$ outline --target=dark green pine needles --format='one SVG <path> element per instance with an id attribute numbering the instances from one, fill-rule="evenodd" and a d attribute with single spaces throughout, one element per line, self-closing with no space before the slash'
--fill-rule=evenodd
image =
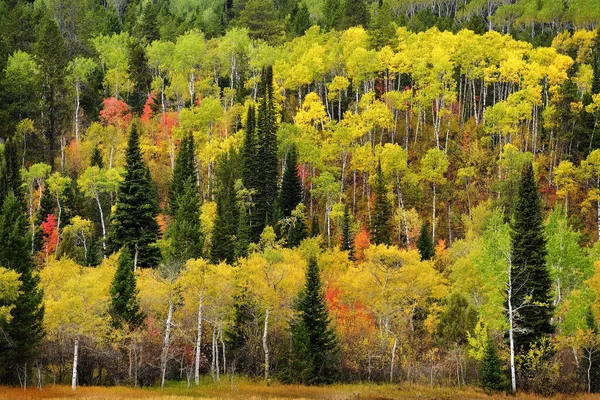
<path id="1" fill-rule="evenodd" d="M 118 251 L 123 247 L 127 247 L 133 257 L 134 267 L 156 267 L 160 261 L 161 257 L 160 250 L 156 244 L 159 234 L 159 227 L 156 218 L 158 214 L 158 205 L 154 188 L 149 171 L 143 162 L 140 150 L 137 123 L 133 122 L 131 130 L 126 155 L 125 177 L 119 188 L 115 213 L 113 217 L 108 241 L 109 251 L 113 253 Z"/>
<path id="2" fill-rule="evenodd" d="M 421 256 L 421 260 L 428 260 L 432 259 L 435 255 L 435 250 L 433 241 L 431 236 L 429 232 L 429 228 L 427 224 L 422 224 L 419 237 L 417 241 L 417 248 Z"/>
<path id="3" fill-rule="evenodd" d="M 23 368 L 31 367 L 33 362 L 38 355 L 41 341 L 44 336 L 43 322 L 44 310 L 42 301 L 43 295 L 42 291 L 39 287 L 39 277 L 33 273 L 34 264 L 30 254 L 30 237 L 27 226 L 27 218 L 22 206 L 13 193 L 9 192 L 5 199 L 0 216 L 0 266 L 15 271 L 20 274 L 20 293 L 11 312 L 12 318 L 10 322 L 0 321 L 0 373 L 5 383 L 19 384 Z"/>
<path id="4" fill-rule="evenodd" d="M 391 244 L 391 225 L 392 209 L 391 204 L 387 196 L 387 190 L 385 181 L 381 166 L 380 159 L 377 166 L 374 187 L 373 216 L 372 220 L 371 227 L 372 242 L 376 244 Z"/>
<path id="5" fill-rule="evenodd" d="M 299 374 L 296 379 L 302 379 L 303 383 L 314 384 L 331 383 L 337 379 L 339 366 L 337 340 L 334 330 L 330 326 L 329 315 L 321 280 L 319 267 L 315 258 L 310 258 L 306 274 L 305 288 L 299 297 L 298 305 L 299 319 L 297 324 L 292 327 L 292 364 L 299 367 L 300 371 L 293 371 L 292 377 L 295 373 Z"/>
<path id="6" fill-rule="evenodd" d="M 516 348 L 525 351 L 540 338 L 553 332 L 551 321 L 553 310 L 551 299 L 552 282 L 546 263 L 546 241 L 544 234 L 542 203 L 534 176 L 532 165 L 528 163 L 523 170 L 512 225 L 513 267 L 512 272 L 513 292 L 512 301 L 513 307 L 520 308 L 517 315 L 515 336 Z"/>
<path id="7" fill-rule="evenodd" d="M 124 328 L 129 332 L 134 331 L 141 326 L 146 316 L 140 309 L 137 296 L 138 292 L 133 262 L 129 250 L 124 248 L 119 257 L 117 268 L 110 288 L 111 302 L 110 313 L 115 327 Z"/>

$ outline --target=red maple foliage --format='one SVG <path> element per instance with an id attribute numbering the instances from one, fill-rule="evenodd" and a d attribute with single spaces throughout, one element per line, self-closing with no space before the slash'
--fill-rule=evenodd
<path id="1" fill-rule="evenodd" d="M 114 97 L 104 99 L 103 104 L 103 108 L 100 112 L 100 119 L 103 124 L 108 125 L 112 125 L 121 129 L 126 129 L 130 124 L 132 117 L 129 107 L 125 102 Z"/>
<path id="2" fill-rule="evenodd" d="M 41 223 L 41 226 L 43 234 L 43 244 L 41 252 L 42 258 L 44 258 L 55 251 L 57 247 L 58 241 L 58 233 L 57 222 L 56 218 L 53 214 L 49 214 L 46 219 L 46 220 Z"/>
<path id="3" fill-rule="evenodd" d="M 366 227 L 362 226 L 360 230 L 356 236 L 354 241 L 355 249 L 355 255 L 358 262 L 362 261 L 364 257 L 364 252 L 370 245 L 370 235 Z"/>

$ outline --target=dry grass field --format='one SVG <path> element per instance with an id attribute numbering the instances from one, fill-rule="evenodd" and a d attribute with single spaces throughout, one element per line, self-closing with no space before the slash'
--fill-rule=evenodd
<path id="1" fill-rule="evenodd" d="M 498 395 L 489 396 L 475 388 L 430 388 L 425 386 L 393 385 L 336 385 L 324 387 L 314 387 L 274 384 L 270 386 L 246 381 L 239 381 L 233 384 L 228 382 L 220 384 L 204 384 L 197 388 L 187 388 L 178 384 L 172 385 L 165 389 L 151 388 L 109 387 L 80 387 L 74 393 L 69 386 L 48 386 L 40 390 L 31 387 L 25 391 L 18 388 L 0 387 L 0 399 L 56 399 L 77 399 L 96 400 L 119 399 L 174 400 L 228 399 L 240 400 L 245 399 L 320 399 L 333 400 L 368 399 L 372 400 L 403 399 L 437 400 L 502 399 L 544 399 L 540 396 L 521 394 L 516 396 Z M 585 400 L 600 399 L 599 395 L 570 395 L 564 394 L 553 397 L 553 399 L 562 400 L 572 399 Z"/>

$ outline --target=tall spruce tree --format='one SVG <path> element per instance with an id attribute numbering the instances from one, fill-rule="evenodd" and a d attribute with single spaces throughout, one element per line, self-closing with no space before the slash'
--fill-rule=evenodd
<path id="1" fill-rule="evenodd" d="M 9 138 L 5 143 L 0 165 L 0 205 L 3 204 L 4 200 L 11 191 L 14 194 L 18 201 L 22 201 L 23 197 L 23 193 L 21 175 L 21 167 L 19 161 L 19 148 L 16 142 L 13 138 Z"/>
<path id="2" fill-rule="evenodd" d="M 282 179 L 280 194 L 279 204 L 281 208 L 281 213 L 283 217 L 287 217 L 291 216 L 292 212 L 302 200 L 302 186 L 297 167 L 297 152 L 295 147 L 292 147 L 289 151 L 286 158 L 286 167 Z"/>
<path id="3" fill-rule="evenodd" d="M 140 309 L 138 298 L 138 292 L 134 270 L 133 260 L 127 247 L 124 247 L 119 257 L 117 268 L 110 289 L 111 300 L 110 313 L 114 326 L 120 328 L 124 328 L 129 332 L 134 331 L 142 325 L 146 316 L 144 312 Z"/>
<path id="4" fill-rule="evenodd" d="M 139 115 L 143 110 L 149 94 L 152 80 L 152 74 L 148 64 L 148 58 L 144 47 L 144 43 L 133 39 L 129 46 L 129 59 L 128 72 L 131 79 L 134 83 L 132 92 L 128 98 L 128 102 L 135 113 Z"/>
<path id="5" fill-rule="evenodd" d="M 238 228 L 238 206 L 234 187 L 235 179 L 237 155 L 233 153 L 221 156 L 217 165 L 217 179 L 218 183 L 217 194 L 217 208 L 212 237 L 211 248 L 211 262 L 216 263 L 223 261 L 233 262 L 235 258 L 235 238 Z"/>
<path id="6" fill-rule="evenodd" d="M 320 273 L 316 258 L 311 258 L 308 264 L 304 289 L 299 296 L 298 305 L 299 318 L 297 325 L 292 330 L 292 343 L 305 348 L 300 351 L 292 350 L 292 354 L 297 353 L 309 359 L 297 364 L 303 366 L 303 370 L 308 367 L 308 371 L 301 371 L 308 384 L 317 384 L 330 383 L 338 379 L 338 350 L 336 334 L 330 326 L 329 315 L 321 280 Z"/>
<path id="7" fill-rule="evenodd" d="M 168 197 L 168 204 L 169 206 L 167 211 L 172 217 L 177 211 L 178 201 L 177 197 L 185 192 L 184 187 L 185 185 L 190 183 L 190 178 L 192 178 L 191 182 L 195 186 L 197 186 L 197 182 L 196 178 L 197 174 L 197 167 L 195 153 L 195 148 L 194 139 L 192 134 L 187 134 L 181 141 L 178 155 L 175 161 L 172 179 L 170 183 Z"/>
<path id="8" fill-rule="evenodd" d="M 317 214 L 315 213 L 312 218 L 311 225 L 310 237 L 315 238 L 313 237 L 317 237 L 321 234 L 320 231 L 320 227 Z"/>
<path id="9" fill-rule="evenodd" d="M 391 204 L 387 196 L 387 190 L 385 181 L 381 166 L 380 159 L 377 167 L 373 191 L 374 189 L 373 214 L 371 228 L 372 241 L 377 244 L 391 244 L 392 227 L 391 229 L 392 209 Z"/>
<path id="10" fill-rule="evenodd" d="M 154 186 L 149 171 L 143 162 L 139 144 L 139 139 L 137 123 L 133 122 L 126 152 L 125 176 L 123 181 L 119 186 L 115 213 L 112 218 L 108 244 L 109 251 L 114 253 L 126 245 L 133 257 L 134 268 L 141 267 L 157 267 L 161 257 L 160 250 L 156 244 L 159 234 L 159 227 L 156 218 L 158 214 L 158 205 Z"/>
<path id="11" fill-rule="evenodd" d="M 253 105 L 249 105 L 247 116 L 245 134 L 245 138 L 242 145 L 240 153 L 241 158 L 242 182 L 245 188 L 251 193 L 250 202 L 254 203 L 256 199 L 256 195 L 258 184 L 257 166 L 258 148 L 256 134 L 256 111 Z M 248 226 L 248 240 L 254 242 L 259 239 L 253 235 L 257 231 L 253 228 L 256 223 L 256 214 L 251 206 L 248 210 L 244 207 L 245 219 Z M 244 230 L 247 228 L 241 228 Z"/>
<path id="12" fill-rule="evenodd" d="M 248 214 L 245 206 L 239 206 L 237 233 L 236 231 L 235 252 L 234 250 L 235 259 L 243 258 L 248 256 L 248 250 L 250 243 L 250 227 L 248 219 Z"/>
<path id="13" fill-rule="evenodd" d="M 480 386 L 484 389 L 492 391 L 504 391 L 508 389 L 508 380 L 504 371 L 503 370 L 502 362 L 499 356 L 496 348 L 491 338 L 489 338 L 484 350 L 484 354 L 480 366 Z"/>
<path id="14" fill-rule="evenodd" d="M 257 123 L 257 157 L 255 174 L 257 174 L 257 187 L 255 213 L 256 220 L 252 227 L 252 240 L 257 241 L 266 226 L 273 223 L 273 216 L 277 195 L 278 168 L 277 145 L 277 138 L 276 134 L 277 130 L 275 112 L 273 102 L 273 71 L 271 65 L 264 68 L 262 73 L 261 90 L 262 96 L 259 105 Z"/>
<path id="15" fill-rule="evenodd" d="M 166 235 L 170 242 L 169 253 L 168 255 L 170 260 L 182 265 L 189 259 L 201 258 L 204 242 L 200 217 L 200 200 L 197 188 L 195 183 L 196 178 L 193 176 L 188 178 L 188 182 L 184 182 L 183 191 L 177 198 L 178 203 L 176 212 L 166 231 Z"/>
<path id="16" fill-rule="evenodd" d="M 393 15 L 389 1 L 390 0 L 382 0 L 378 8 L 377 13 L 371 24 L 369 31 L 369 43 L 370 47 L 379 50 L 385 46 L 389 46 L 395 49 L 397 41 L 395 31 L 396 33 L 396 26 L 393 21 Z"/>
<path id="17" fill-rule="evenodd" d="M 348 256 L 350 260 L 354 260 L 354 242 L 351 231 L 352 225 L 352 219 L 353 219 L 348 206 L 345 206 L 342 221 L 342 229 L 341 246 L 341 250 L 348 252 Z"/>
<path id="18" fill-rule="evenodd" d="M 554 309 L 551 300 L 552 282 L 549 269 L 546 264 L 546 240 L 544 234 L 542 207 L 542 202 L 535 179 L 532 165 L 528 163 L 523 169 L 516 206 L 513 216 L 511 235 L 512 243 L 512 304 L 516 306 L 528 303 L 526 307 L 520 307 L 516 321 L 515 338 L 516 349 L 526 351 L 537 341 L 544 336 L 553 332 L 551 321 Z"/>
<path id="19" fill-rule="evenodd" d="M 344 0 L 344 14 L 343 19 L 344 23 L 344 27 L 347 28 L 358 26 L 367 27 L 369 23 L 370 19 L 370 14 L 366 4 L 364 0 Z"/>
<path id="20" fill-rule="evenodd" d="M 421 260 L 428 260 L 432 259 L 435 255 L 435 250 L 433 241 L 430 233 L 429 232 L 429 227 L 425 222 L 421 227 L 419 238 L 417 240 L 417 248 L 421 256 Z"/>
<path id="21" fill-rule="evenodd" d="M 43 297 L 42 291 L 39 287 L 39 277 L 33 273 L 34 264 L 30 254 L 30 237 L 27 226 L 27 217 L 20 202 L 13 193 L 9 192 L 5 199 L 0 216 L 0 266 L 15 271 L 20 274 L 20 292 L 10 313 L 12 318 L 10 322 L 0 321 L 0 372 L 3 382 L 15 384 L 20 382 L 24 369 L 32 366 L 33 362 L 39 354 L 40 343 L 44 336 L 43 320 L 44 316 Z"/>
<path id="22" fill-rule="evenodd" d="M 322 22 L 327 29 L 340 29 L 343 25 L 344 5 L 341 0 L 325 0 L 323 4 L 323 11 L 324 19 Z"/>

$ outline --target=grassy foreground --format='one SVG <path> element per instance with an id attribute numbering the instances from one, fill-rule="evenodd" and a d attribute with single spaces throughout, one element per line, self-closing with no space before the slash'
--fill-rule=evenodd
<path id="1" fill-rule="evenodd" d="M 335 385 L 323 387 L 311 387 L 296 385 L 282 385 L 277 383 L 267 386 L 263 384 L 241 380 L 232 384 L 228 382 L 203 384 L 199 387 L 187 389 L 185 385 L 173 384 L 164 389 L 154 388 L 108 387 L 80 387 L 74 392 L 67 386 L 47 386 L 41 390 L 30 388 L 25 391 L 18 388 L 0 387 L 0 399 L 84 399 L 95 400 L 116 399 L 179 400 L 224 399 L 325 399 L 331 400 L 360 399 L 382 400 L 387 399 L 428 399 L 432 400 L 475 399 L 542 399 L 543 397 L 522 394 L 515 396 L 498 395 L 490 396 L 475 388 L 431 388 L 426 386 L 358 384 L 352 385 Z M 596 395 L 582 395 L 562 394 L 552 398 L 561 400 L 571 399 L 590 400 L 600 398 Z"/>

